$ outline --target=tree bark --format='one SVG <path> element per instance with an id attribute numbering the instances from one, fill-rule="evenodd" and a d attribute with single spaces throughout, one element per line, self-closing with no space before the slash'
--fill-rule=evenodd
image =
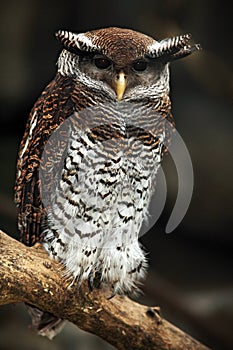
<path id="1" fill-rule="evenodd" d="M 64 270 L 61 264 L 49 258 L 46 252 L 38 244 L 33 247 L 27 247 L 0 231 L 0 305 L 19 302 L 26 302 L 44 310 L 48 311 L 61 318 L 69 321 L 86 331 L 96 334 L 120 350 L 131 349 L 186 350 L 207 350 L 208 348 L 161 317 L 158 312 L 158 308 L 141 305 L 126 297 L 116 296 L 109 301 L 110 291 L 101 289 L 96 289 L 90 293 L 88 285 L 84 282 L 78 289 L 76 285 L 70 286 L 70 281 L 64 277 Z"/>

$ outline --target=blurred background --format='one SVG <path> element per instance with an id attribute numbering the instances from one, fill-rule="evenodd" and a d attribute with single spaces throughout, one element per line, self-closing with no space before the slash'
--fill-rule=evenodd
<path id="1" fill-rule="evenodd" d="M 121 0 L 112 2 L 105 0 L 94 1 L 68 0 L 64 1 L 22 0 L 2 0 L 1 4 L 0 21 L 1 32 L 0 71 L 1 78 L 0 149 L 1 168 L 0 177 L 0 228 L 11 235 L 18 237 L 15 206 L 13 200 L 16 156 L 27 118 L 33 104 L 45 86 L 54 76 L 56 69 L 56 62 L 60 47 L 54 36 L 54 32 L 59 29 L 66 29 L 81 32 L 91 29 L 109 26 L 128 27 L 145 33 L 159 39 L 188 32 L 192 33 L 194 42 L 200 42 L 204 50 L 171 65 L 171 88 L 174 114 L 177 129 L 188 147 L 193 163 L 195 180 L 193 197 L 187 214 L 177 229 L 170 234 L 165 234 L 165 227 L 176 197 L 177 186 L 175 169 L 169 156 L 165 158 L 164 167 L 168 183 L 168 197 L 164 211 L 158 222 L 141 240 L 149 252 L 150 269 L 140 302 L 161 307 L 163 316 L 187 332 L 214 349 L 222 350 L 233 349 L 233 252 L 232 217 L 232 123 L 233 70 L 232 31 L 232 14 L 230 1 L 202 0 Z M 69 324 L 53 342 L 35 335 L 28 329 L 29 319 L 23 305 L 9 305 L 0 308 L 0 350 L 14 349 L 35 350 L 83 350 L 114 349 L 98 338 L 78 330 L 75 326 Z"/>

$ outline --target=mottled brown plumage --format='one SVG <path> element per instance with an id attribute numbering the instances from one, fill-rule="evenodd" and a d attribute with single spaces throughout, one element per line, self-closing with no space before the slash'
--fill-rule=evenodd
<path id="1" fill-rule="evenodd" d="M 88 278 L 93 285 L 92 279 L 98 277 L 101 282 L 109 285 L 113 293 L 131 293 L 137 291 L 138 285 L 144 277 L 147 265 L 145 255 L 138 242 L 138 236 L 142 223 L 146 216 L 151 196 L 155 186 L 156 174 L 165 150 L 168 145 L 173 122 L 169 92 L 169 62 L 187 55 L 198 49 L 197 45 L 189 46 L 190 35 L 185 35 L 158 41 L 143 34 L 128 29 L 106 28 L 81 34 L 59 31 L 56 35 L 63 47 L 58 60 L 58 71 L 54 79 L 46 88 L 31 111 L 21 145 L 17 164 L 16 199 L 21 240 L 28 246 L 40 241 L 52 257 L 60 261 L 65 265 L 67 272 L 79 283 Z M 59 323 L 55 316 L 30 308 L 35 327 L 44 335 L 51 337 L 55 334 Z"/>
<path id="2" fill-rule="evenodd" d="M 42 233 L 41 224 L 45 215 L 41 201 L 41 197 L 39 189 L 39 169 L 41 157 L 44 147 L 52 132 L 68 117 L 74 112 L 74 104 L 71 100 L 70 95 L 74 87 L 74 82 L 69 78 L 65 78 L 58 74 L 55 78 L 46 88 L 34 106 L 30 114 L 26 125 L 26 129 L 20 146 L 19 157 L 17 163 L 17 177 L 15 189 L 16 191 L 15 201 L 19 209 L 18 219 L 22 242 L 28 245 L 34 245 L 37 241 L 41 241 L 42 237 Z M 29 135 L 31 126 L 36 115 L 37 120 L 36 124 L 31 135 Z M 28 145 L 25 141 L 29 140 Z M 25 150 L 25 143 L 27 147 Z"/>

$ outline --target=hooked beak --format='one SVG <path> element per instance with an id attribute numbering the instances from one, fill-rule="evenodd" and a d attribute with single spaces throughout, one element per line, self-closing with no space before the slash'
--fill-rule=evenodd
<path id="1" fill-rule="evenodd" d="M 119 102 L 122 98 L 124 94 L 127 84 L 127 78 L 126 74 L 122 71 L 121 71 L 116 75 L 115 80 L 115 90 L 117 97 L 117 98 Z"/>

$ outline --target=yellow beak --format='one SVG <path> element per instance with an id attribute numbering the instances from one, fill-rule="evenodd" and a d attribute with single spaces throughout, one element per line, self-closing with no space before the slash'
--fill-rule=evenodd
<path id="1" fill-rule="evenodd" d="M 124 94 L 127 84 L 127 77 L 123 71 L 121 71 L 116 75 L 115 82 L 115 89 L 117 97 L 119 101 L 121 100 Z"/>

